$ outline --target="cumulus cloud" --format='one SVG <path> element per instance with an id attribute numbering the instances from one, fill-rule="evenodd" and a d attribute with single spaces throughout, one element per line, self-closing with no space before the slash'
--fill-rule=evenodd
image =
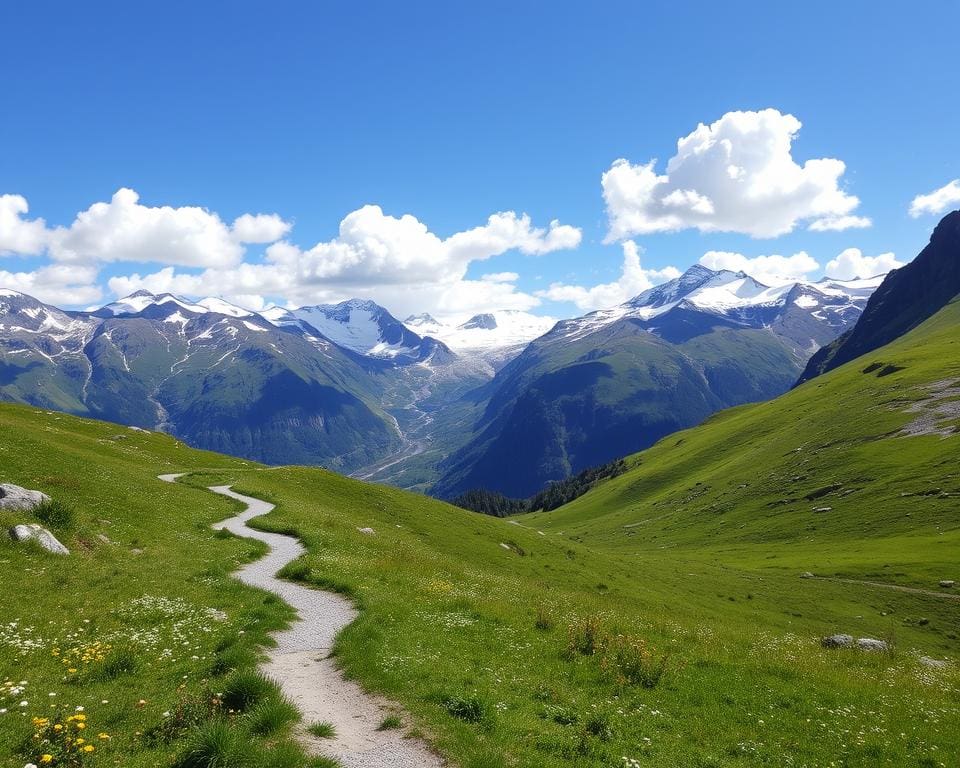
<path id="1" fill-rule="evenodd" d="M 749 257 L 740 253 L 721 251 L 708 251 L 700 258 L 699 263 L 711 269 L 719 270 L 742 271 L 765 285 L 776 286 L 807 279 L 809 274 L 820 269 L 820 264 L 807 253 L 803 251 L 787 256 L 774 254 Z"/>
<path id="2" fill-rule="evenodd" d="M 925 214 L 938 214 L 960 203 L 960 179 L 954 179 L 942 187 L 927 194 L 917 195 L 910 204 L 909 215 L 915 219 Z"/>
<path id="3" fill-rule="evenodd" d="M 589 286 L 554 283 L 547 289 L 537 292 L 536 296 L 554 301 L 571 302 L 583 311 L 590 311 L 612 307 L 622 303 L 657 284 L 680 276 L 680 271 L 671 266 L 661 270 L 647 270 L 642 267 L 640 257 L 641 248 L 633 241 L 627 241 L 622 244 L 623 250 L 623 262 L 620 277 L 614 282 Z"/>
<path id="4" fill-rule="evenodd" d="M 22 217 L 30 211 L 27 201 L 23 196 L 12 194 L 0 195 L 0 255 L 38 255 L 45 249 L 47 242 L 47 228 L 43 219 L 28 220 Z"/>
<path id="5" fill-rule="evenodd" d="M 274 243 L 267 249 L 265 263 L 242 263 L 230 269 L 212 268 L 198 274 L 177 272 L 171 266 L 147 275 L 134 274 L 110 279 L 109 289 L 120 296 L 141 288 L 156 292 L 168 291 L 196 296 L 216 293 L 236 301 L 238 296 L 249 297 L 282 296 L 291 304 L 325 303 L 354 297 L 373 298 L 398 314 L 424 310 L 441 314 L 496 308 L 529 309 L 539 304 L 539 299 L 516 289 L 517 273 L 494 273 L 478 280 L 465 279 L 469 266 L 513 249 L 534 256 L 579 245 L 581 231 L 553 220 L 547 228 L 535 227 L 528 216 L 509 212 L 495 213 L 482 225 L 442 239 L 411 214 L 396 217 L 385 214 L 379 206 L 369 205 L 350 213 L 341 222 L 337 236 L 305 250 L 286 240 Z"/>
<path id="6" fill-rule="evenodd" d="M 485 224 L 442 239 L 411 214 L 396 217 L 385 214 L 379 206 L 367 205 L 347 215 L 341 222 L 338 237 L 303 250 L 285 241 L 270 246 L 267 250 L 268 261 L 297 275 L 298 279 L 306 285 L 322 283 L 407 284 L 427 282 L 442 282 L 462 279 L 468 265 L 516 249 L 525 254 L 538 255 L 578 246 L 581 236 L 579 229 L 552 221 L 548 229 L 534 227 L 529 217 L 511 211 L 492 214 Z"/>
<path id="7" fill-rule="evenodd" d="M 239 263 L 245 250 L 232 236 L 231 231 L 218 215 L 202 208 L 190 206 L 175 208 L 168 206 L 150 207 L 139 204 L 139 195 L 131 189 L 123 188 L 115 193 L 110 202 L 98 202 L 79 214 L 69 227 L 59 227 L 51 233 L 50 254 L 55 260 L 79 263 L 106 262 L 156 262 L 186 266 L 227 267 Z"/>
<path id="8" fill-rule="evenodd" d="M 865 256 L 859 248 L 848 248 L 843 251 L 835 258 L 828 262 L 825 268 L 825 274 L 830 277 L 842 280 L 848 280 L 858 278 L 866 278 L 884 274 L 894 269 L 904 266 L 904 263 L 897 260 L 893 252 L 882 253 L 876 256 Z"/>
<path id="9" fill-rule="evenodd" d="M 535 226 L 529 216 L 511 211 L 494 213 L 481 225 L 442 238 L 412 215 L 390 216 L 375 205 L 367 205 L 343 217 L 336 237 L 305 249 L 287 239 L 293 225 L 276 214 L 243 214 L 227 225 L 217 213 L 198 207 L 146 206 L 133 189 L 121 188 L 106 202 L 96 202 L 67 225 L 50 229 L 42 219 L 28 220 L 27 200 L 17 195 L 0 196 L 0 253 L 49 256 L 52 264 L 34 272 L 0 272 L 0 285 L 63 301 L 67 305 L 88 304 L 99 296 L 96 266 L 106 263 L 162 264 L 157 270 L 116 275 L 107 282 L 111 291 L 122 296 L 139 289 L 197 296 L 218 295 L 257 310 L 268 296 L 296 304 L 320 303 L 356 297 L 374 299 L 397 311 L 462 312 L 494 308 L 530 309 L 541 300 L 518 289 L 515 272 L 493 272 L 477 280 L 467 280 L 469 266 L 512 250 L 535 257 L 580 245 L 581 230 L 554 220 L 544 227 Z M 245 260 L 247 244 L 268 244 L 262 259 Z"/>
<path id="10" fill-rule="evenodd" d="M 246 213 L 235 219 L 231 227 L 232 236 L 237 242 L 253 244 L 272 243 L 286 236 L 292 228 L 292 224 L 284 220 L 277 214 L 252 214 Z"/>
<path id="11" fill-rule="evenodd" d="M 860 201 L 839 187 L 846 165 L 838 159 L 820 158 L 797 164 L 792 155 L 792 144 L 802 125 L 796 117 L 771 109 L 729 112 L 710 125 L 700 124 L 692 133 L 678 140 L 676 154 L 668 161 L 665 174 L 658 173 L 656 159 L 640 165 L 618 158 L 603 175 L 601 183 L 609 221 L 608 243 L 636 235 L 696 228 L 704 232 L 724 231 L 744 233 L 761 239 L 791 232 L 800 222 L 810 222 L 809 228 L 818 231 L 870 226 L 869 218 L 850 215 Z"/>
<path id="12" fill-rule="evenodd" d="M 96 283 L 97 271 L 96 267 L 60 264 L 52 264 L 33 271 L 14 272 L 0 270 L 0 287 L 25 293 L 46 303 L 61 306 L 74 306 L 92 303 L 101 300 L 103 293 L 101 289 Z"/>

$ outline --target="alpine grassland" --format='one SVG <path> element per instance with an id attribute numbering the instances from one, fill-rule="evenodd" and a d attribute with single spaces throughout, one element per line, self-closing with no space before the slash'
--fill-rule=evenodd
<path id="1" fill-rule="evenodd" d="M 290 742 L 292 719 L 274 687 L 254 673 L 271 631 L 292 619 L 282 602 L 230 580 L 231 570 L 262 553 L 257 544 L 214 533 L 208 527 L 237 508 L 204 487 L 224 484 L 277 505 L 250 526 L 301 536 L 308 552 L 285 569 L 286 578 L 350 596 L 361 614 L 340 636 L 334 652 L 346 675 L 391 698 L 407 712 L 391 724 L 425 737 L 454 764 L 464 768 L 592 766 L 872 768 L 879 765 L 951 768 L 960 762 L 960 606 L 955 587 L 939 586 L 960 576 L 960 448 L 954 384 L 960 377 L 960 304 L 954 303 L 894 344 L 805 384 L 775 401 L 726 411 L 627 460 L 629 469 L 559 509 L 500 519 L 462 510 L 436 500 L 306 467 L 269 468 L 186 448 L 172 438 L 17 406 L 0 406 L 2 480 L 42 490 L 72 509 L 71 527 L 57 531 L 72 554 L 60 557 L 7 541 L 0 545 L 2 585 L 0 760 L 17 768 L 32 760 L 36 718 L 59 718 L 82 710 L 90 733 L 106 733 L 83 765 L 310 765 Z M 837 633 L 854 637 L 852 647 L 824 648 L 821 639 Z M 155 480 L 163 472 L 187 472 L 176 486 Z M 856 647 L 859 637 L 883 641 L 880 651 Z M 4 525 L 29 520 L 26 513 L 4 513 Z"/>

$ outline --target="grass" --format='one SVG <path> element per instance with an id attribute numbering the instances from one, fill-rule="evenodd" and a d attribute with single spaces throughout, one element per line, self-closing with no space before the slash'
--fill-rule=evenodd
<path id="1" fill-rule="evenodd" d="M 332 739 L 336 738 L 336 730 L 333 724 L 326 722 L 317 722 L 310 725 L 307 730 L 312 735 L 318 738 L 327 739 Z"/>
<path id="2" fill-rule="evenodd" d="M 876 359 L 903 369 L 881 378 L 843 367 L 775 402 L 722 413 L 703 427 L 673 436 L 630 461 L 634 468 L 557 511 L 506 521 L 469 513 L 429 499 L 302 466 L 272 469 L 188 449 L 160 434 L 113 441 L 114 426 L 0 404 L 2 480 L 42 490 L 76 509 L 68 558 L 0 542 L 0 608 L 0 708 L 27 700 L 26 714 L 0 715 L 0 765 L 23 766 L 32 716 L 47 716 L 51 699 L 68 710 L 84 705 L 90 728 L 112 736 L 90 765 L 211 765 L 231 754 L 243 765 L 311 765 L 289 738 L 289 722 L 268 738 L 253 734 L 254 712 L 274 695 L 251 674 L 271 630 L 291 619 L 284 604 L 230 580 L 229 572 L 261 551 L 253 541 L 216 537 L 207 527 L 237 507 L 200 487 L 225 483 L 279 505 L 252 525 L 301 534 L 308 552 L 286 572 L 290 578 L 351 594 L 363 612 L 338 638 L 335 654 L 348 675 L 405 707 L 408 722 L 457 766 L 613 767 L 629 759 L 648 766 L 812 766 L 940 768 L 960 762 L 960 602 L 938 596 L 935 579 L 955 578 L 960 540 L 956 501 L 960 453 L 954 438 L 893 436 L 911 417 L 901 406 L 922 396 L 925 383 L 960 377 L 956 304 L 903 343 L 878 352 Z M 821 636 L 841 632 L 893 640 L 891 654 L 823 649 Z M 129 644 L 139 659 L 133 672 L 108 679 L 86 673 Z M 906 592 L 824 578 L 801 579 L 804 572 L 929 589 L 935 594 Z M 235 695 L 246 711 L 229 715 L 206 696 Z M 183 484 L 161 485 L 155 474 L 189 470 Z M 172 718 L 177 720 L 162 739 L 146 735 Z M 950 660 L 945 668 L 926 665 L 923 656 Z M 24 519 L 3 512 L 2 525 Z"/>
<path id="3" fill-rule="evenodd" d="M 377 728 L 380 731 L 399 729 L 403 727 L 403 721 L 398 715 L 389 715 L 383 719 Z"/>
<path id="4" fill-rule="evenodd" d="M 45 525 L 56 530 L 63 531 L 72 528 L 75 518 L 74 508 L 58 499 L 51 499 L 40 504 L 32 509 L 32 514 Z"/>

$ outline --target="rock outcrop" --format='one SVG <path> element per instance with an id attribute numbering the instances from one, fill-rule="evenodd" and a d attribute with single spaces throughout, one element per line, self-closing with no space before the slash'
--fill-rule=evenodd
<path id="1" fill-rule="evenodd" d="M 69 550 L 48 530 L 37 524 L 20 524 L 14 526 L 10 531 L 11 538 L 17 541 L 35 541 L 44 549 L 55 554 L 66 555 L 70 554 Z"/>
<path id="2" fill-rule="evenodd" d="M 0 486 L 0 509 L 13 510 L 30 510 L 44 502 L 50 501 L 50 497 L 39 491 L 26 489 L 16 485 L 3 483 Z"/>

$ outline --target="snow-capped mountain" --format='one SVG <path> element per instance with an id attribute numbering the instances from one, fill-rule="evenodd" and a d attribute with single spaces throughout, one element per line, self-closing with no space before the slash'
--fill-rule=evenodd
<path id="1" fill-rule="evenodd" d="M 880 279 L 808 282 L 768 286 L 743 273 L 712 270 L 696 265 L 676 279 L 655 287 L 617 307 L 562 321 L 509 310 L 478 314 L 462 322 L 441 322 L 428 314 L 412 315 L 402 323 L 375 302 L 360 300 L 290 309 L 275 306 L 256 313 L 215 297 L 196 299 L 139 291 L 91 312 L 63 311 L 14 291 L 0 290 L 0 397 L 170 432 L 197 445 L 269 461 L 317 461 L 381 480 L 416 476 L 420 490 L 438 476 L 440 494 L 478 484 L 492 487 L 509 474 L 518 478 L 517 493 L 581 468 L 636 449 L 668 431 L 688 425 L 725 406 L 770 397 L 790 387 L 809 355 L 851 327 Z M 406 457 L 418 471 L 407 472 Z"/>
<path id="2" fill-rule="evenodd" d="M 852 326 L 883 277 L 842 281 L 825 278 L 818 282 L 801 281 L 774 286 L 767 286 L 743 272 L 724 270 L 715 271 L 698 264 L 690 268 L 680 277 L 648 290 L 619 306 L 559 323 L 554 332 L 572 340 L 582 338 L 610 324 L 629 318 L 663 338 L 673 341 L 688 338 L 700 330 L 718 322 L 753 328 L 768 328 L 789 339 L 798 351 L 808 355 Z"/>
<path id="3" fill-rule="evenodd" d="M 238 318 L 255 316 L 256 313 L 249 311 L 217 297 L 208 297 L 195 302 L 167 293 L 155 295 L 145 290 L 141 290 L 103 306 L 90 314 L 99 317 L 138 316 L 148 312 L 155 316 L 159 314 L 169 314 L 179 311 L 192 315 L 201 315 L 209 313 L 220 314 Z"/>
<path id="4" fill-rule="evenodd" d="M 467 444 L 440 464 L 440 478 L 432 492 L 445 497 L 480 487 L 526 497 L 550 482 L 648 446 L 669 433 L 695 424 L 719 409 L 773 397 L 789 389 L 812 353 L 852 327 L 881 279 L 846 281 L 828 280 L 767 286 L 742 272 L 714 271 L 697 264 L 679 277 L 648 290 L 621 305 L 560 322 L 527 345 L 522 352 L 501 369 L 486 389 L 490 399 Z"/>
<path id="5" fill-rule="evenodd" d="M 397 320 L 386 309 L 372 301 L 354 299 L 331 305 L 319 305 L 290 309 L 272 306 L 259 314 L 278 327 L 297 327 L 309 334 L 314 333 L 358 355 L 376 360 L 405 364 L 415 362 L 444 362 L 450 357 L 448 349 L 434 339 L 421 336 Z"/>
<path id="6" fill-rule="evenodd" d="M 270 462 L 321 463 L 347 470 L 378 460 L 401 444 L 396 423 L 379 405 L 381 389 L 354 357 L 329 341 L 271 324 L 266 318 L 215 298 L 194 302 L 168 294 L 156 296 L 142 291 L 91 312 L 65 312 L 17 292 L 0 291 L 0 398 L 172 433 L 197 446 Z"/>
<path id="7" fill-rule="evenodd" d="M 406 326 L 417 333 L 439 339 L 456 354 L 473 358 L 481 358 L 494 368 L 498 368 L 518 354 L 529 342 L 550 330 L 557 321 L 553 318 L 534 315 L 516 310 L 500 310 L 476 315 L 461 324 L 441 323 L 428 314 L 412 315 L 403 322 Z"/>

